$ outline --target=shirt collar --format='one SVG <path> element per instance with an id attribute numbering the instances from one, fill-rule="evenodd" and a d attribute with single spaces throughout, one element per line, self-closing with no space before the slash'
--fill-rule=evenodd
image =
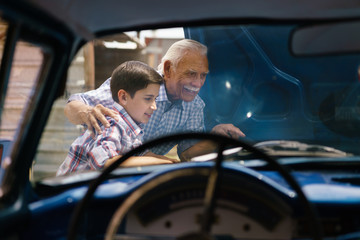
<path id="1" fill-rule="evenodd" d="M 167 96 L 166 89 L 164 84 L 161 84 L 160 87 L 159 92 L 159 96 L 157 97 L 157 101 L 169 101 L 169 100 Z"/>
<path id="2" fill-rule="evenodd" d="M 169 104 L 169 105 L 173 105 L 177 107 L 183 108 L 183 105 L 184 101 L 180 100 L 179 100 L 172 102 L 168 99 L 167 93 L 166 91 L 165 84 L 161 84 L 160 87 L 159 91 L 159 95 L 156 100 L 158 102 L 165 102 Z"/>
<path id="3" fill-rule="evenodd" d="M 116 102 L 114 102 L 113 107 L 113 109 L 117 111 L 119 113 L 120 117 L 122 117 L 126 123 L 135 134 L 138 135 L 143 134 L 144 123 L 137 124 L 131 117 L 127 112 L 121 105 Z"/>

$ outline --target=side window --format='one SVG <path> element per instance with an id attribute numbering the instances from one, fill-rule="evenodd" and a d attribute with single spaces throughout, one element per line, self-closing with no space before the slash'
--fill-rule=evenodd
<path id="1" fill-rule="evenodd" d="M 16 134 L 21 124 L 28 105 L 31 103 L 32 94 L 37 82 L 37 78 L 39 73 L 43 58 L 41 50 L 37 47 L 25 42 L 18 42 L 16 46 L 9 82 L 8 83 L 5 101 L 2 117 L 0 133 L 1 138 L 5 138 L 13 141 L 16 136 Z"/>
<path id="2" fill-rule="evenodd" d="M 32 103 L 34 90 L 37 84 L 40 70 L 43 64 L 44 56 L 41 48 L 24 41 L 18 41 L 16 45 L 8 81 L 1 79 L 1 95 L 5 96 L 3 104 L 1 107 L 0 132 L 1 165 L 0 170 L 0 182 L 4 171 L 11 162 L 9 157 L 11 150 L 12 144 L 16 141 L 18 132 L 23 122 L 24 117 Z M 3 21 L 0 21 L 0 45 L 1 59 L 6 46 L 5 47 L 5 42 L 7 35 L 7 23 Z"/>
<path id="3" fill-rule="evenodd" d="M 3 55 L 4 46 L 6 37 L 6 33 L 8 28 L 8 24 L 4 21 L 0 19 L 0 59 L 2 59 Z M 3 162 L 3 159 L 5 159 L 5 150 L 9 144 L 9 141 L 4 139 L 3 140 L 2 127 L 2 116 L 0 115 L 0 169 Z M 0 113 L 1 115 L 4 107 L 0 106 Z M 3 93 L 1 91 L 0 95 L 1 97 Z M 1 176 L 1 172 L 0 170 L 0 174 Z"/>

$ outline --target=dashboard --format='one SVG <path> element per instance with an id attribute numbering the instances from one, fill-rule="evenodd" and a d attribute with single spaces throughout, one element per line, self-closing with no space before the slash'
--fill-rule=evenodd
<path id="1" fill-rule="evenodd" d="M 310 214 L 306 204 L 277 171 L 247 167 L 238 162 L 224 162 L 219 178 L 219 186 L 214 194 L 214 211 L 207 229 L 218 239 L 314 239 L 321 235 L 327 239 L 352 239 L 359 234 L 360 224 L 359 218 L 360 210 L 360 186 L 355 184 L 356 170 L 292 170 L 291 174 L 300 185 L 310 204 L 316 211 Z M 90 239 L 102 238 L 106 231 L 110 232 L 113 239 L 173 239 L 193 232 L 197 232 L 204 228 L 204 216 L 206 216 L 206 194 L 209 176 L 213 168 L 213 162 L 194 162 L 177 165 L 120 169 L 115 170 L 109 179 L 100 185 L 90 202 L 81 221 L 79 233 L 85 235 Z M 74 178 L 79 186 L 75 188 L 69 177 L 49 179 L 37 185 L 39 198 L 30 205 L 31 215 L 40 221 L 30 221 L 35 225 L 28 228 L 34 235 L 34 229 L 38 229 L 42 222 L 47 225 L 47 232 L 60 236 L 66 235 L 67 230 L 58 230 L 63 228 L 67 229 L 73 210 L 84 196 L 87 189 L 86 184 L 79 184 L 80 174 Z M 83 176 L 83 183 L 87 183 L 98 173 L 88 173 Z M 43 191 L 49 193 L 50 188 L 57 197 L 46 196 L 40 197 Z M 64 180 L 72 187 L 68 190 L 64 189 Z M 51 217 L 50 207 L 53 206 L 56 218 Z M 347 183 L 342 176 L 350 177 L 353 172 L 353 177 Z M 45 223 L 42 217 L 48 216 Z M 37 235 L 45 234 L 37 231 Z"/>

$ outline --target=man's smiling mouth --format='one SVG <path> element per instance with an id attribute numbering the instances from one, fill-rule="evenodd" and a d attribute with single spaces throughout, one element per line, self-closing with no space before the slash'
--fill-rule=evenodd
<path id="1" fill-rule="evenodd" d="M 189 92 L 191 92 L 195 94 L 197 94 L 197 92 L 201 89 L 199 88 L 188 86 L 184 86 L 184 89 Z"/>

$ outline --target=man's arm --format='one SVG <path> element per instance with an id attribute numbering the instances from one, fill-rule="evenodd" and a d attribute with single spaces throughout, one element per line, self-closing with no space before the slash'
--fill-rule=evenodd
<path id="1" fill-rule="evenodd" d="M 240 129 L 236 127 L 232 124 L 221 124 L 212 117 L 208 106 L 205 106 L 203 111 L 204 113 L 205 127 L 206 131 L 211 131 L 211 133 L 213 133 L 231 137 L 237 139 L 241 137 L 245 137 L 245 135 Z"/>
<path id="2" fill-rule="evenodd" d="M 106 115 L 111 117 L 117 119 L 116 111 L 110 109 L 103 106 L 103 105 L 99 104 L 94 107 L 87 105 L 80 101 L 72 101 L 67 103 L 65 107 L 64 112 L 69 121 L 74 124 L 85 124 L 88 126 L 88 130 L 91 132 L 91 136 L 94 137 L 95 135 L 94 130 L 99 133 L 101 133 L 101 129 L 98 123 L 99 120 L 105 127 L 109 127 L 109 124 L 105 116 Z"/>
<path id="3" fill-rule="evenodd" d="M 78 124 L 86 124 L 91 132 L 91 136 L 94 137 L 94 131 L 101 133 L 101 130 L 99 126 L 98 121 L 100 121 L 105 127 L 109 126 L 106 120 L 105 115 L 116 119 L 116 112 L 110 109 L 113 103 L 113 100 L 111 95 L 110 86 L 111 79 L 109 78 L 98 88 L 94 90 L 88 91 L 83 93 L 79 93 L 71 95 L 69 99 L 67 104 L 64 109 L 65 115 L 71 123 Z"/>
<path id="4" fill-rule="evenodd" d="M 202 155 L 214 152 L 218 151 L 217 150 L 218 144 L 212 141 L 200 141 L 184 151 L 180 154 L 180 157 L 181 161 L 191 161 L 191 158 Z M 211 133 L 212 133 L 229 137 L 236 139 L 237 139 L 241 137 L 245 137 L 245 135 L 240 129 L 236 127 L 232 124 L 218 124 L 212 129 Z"/>
<path id="5" fill-rule="evenodd" d="M 180 157 L 181 161 L 190 161 L 193 157 L 206 154 L 217 151 L 217 144 L 212 141 L 200 141 L 192 145 L 191 142 L 185 143 L 181 143 L 177 146 L 181 145 L 179 157 Z M 190 114 L 190 117 L 187 122 L 188 125 L 183 130 L 193 132 L 201 132 L 205 131 L 203 119 L 204 119 L 204 109 L 197 109 Z M 240 129 L 236 127 L 232 124 L 217 124 L 211 129 L 211 133 L 225 136 L 237 139 L 240 137 L 245 137 L 245 135 Z"/>
<path id="6" fill-rule="evenodd" d="M 187 149 L 180 154 L 180 158 L 182 162 L 186 162 L 191 161 L 192 158 L 198 156 L 203 155 L 217 151 L 218 144 L 212 141 L 208 140 L 203 140 L 205 141 L 201 141 L 195 144 L 191 147 Z"/>

